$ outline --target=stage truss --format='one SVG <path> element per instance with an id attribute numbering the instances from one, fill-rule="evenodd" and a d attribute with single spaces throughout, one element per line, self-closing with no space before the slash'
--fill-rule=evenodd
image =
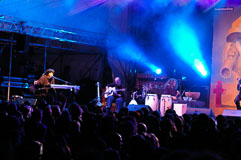
<path id="1" fill-rule="evenodd" d="M 22 21 L 18 19 L 12 17 L 0 15 L 0 31 L 5 32 L 11 33 L 22 34 L 36 38 L 42 39 L 43 40 L 34 41 L 34 43 L 30 42 L 30 45 L 47 47 L 61 49 L 73 51 L 81 51 L 82 47 L 87 45 L 88 46 L 105 48 L 106 44 L 106 36 L 103 34 L 83 31 L 76 29 L 58 26 L 54 25 L 44 24 L 39 23 L 30 21 Z M 0 38 L 1 41 L 6 42 L 10 42 L 9 38 Z M 15 42 L 14 40 L 11 42 Z"/>

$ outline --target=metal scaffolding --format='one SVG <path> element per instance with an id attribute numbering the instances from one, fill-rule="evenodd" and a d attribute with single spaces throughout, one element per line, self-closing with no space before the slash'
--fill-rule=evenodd
<path id="1" fill-rule="evenodd" d="M 25 22 L 18 19 L 7 16 L 0 15 L 0 31 L 7 32 L 12 32 L 16 33 L 25 34 L 34 37 L 41 38 L 49 40 L 48 48 L 52 46 L 52 44 L 55 48 L 57 43 L 58 48 L 61 48 L 71 50 L 71 49 L 75 50 L 75 48 L 79 48 L 78 45 L 85 45 L 101 47 L 105 47 L 106 45 L 106 36 L 102 34 L 90 32 L 83 31 L 76 29 L 64 27 L 53 25 L 48 25 L 34 22 L 30 21 Z M 54 41 L 54 43 L 50 42 Z"/>
<path id="2" fill-rule="evenodd" d="M 3 32 L 0 37 L 0 42 L 2 42 L 2 46 L 0 49 L 0 55 L 6 46 L 10 44 L 10 55 L 8 81 L 7 85 L 4 85 L 8 87 L 7 100 L 10 101 L 10 87 L 17 87 L 13 85 L 18 83 L 11 82 L 11 72 L 13 48 L 13 44 L 16 44 L 17 41 L 13 39 L 14 35 L 17 34 L 27 35 L 27 36 L 31 37 L 31 41 L 29 41 L 29 46 L 37 46 L 44 47 L 44 72 L 46 69 L 46 62 L 47 48 L 63 49 L 64 50 L 81 52 L 89 48 L 101 48 L 101 49 L 106 47 L 106 36 L 102 34 L 90 32 L 83 31 L 75 29 L 57 26 L 53 25 L 49 25 L 27 21 L 26 22 L 12 17 L 0 15 L 0 32 Z"/>

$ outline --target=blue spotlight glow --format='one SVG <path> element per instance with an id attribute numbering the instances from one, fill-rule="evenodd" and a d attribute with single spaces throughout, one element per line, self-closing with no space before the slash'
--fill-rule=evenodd
<path id="1" fill-rule="evenodd" d="M 162 70 L 160 69 L 156 69 L 156 74 L 161 74 Z"/>
<path id="2" fill-rule="evenodd" d="M 155 65 L 151 63 L 147 63 L 147 65 L 153 72 L 157 73 L 157 70 L 161 69 L 159 68 Z"/>
<path id="3" fill-rule="evenodd" d="M 160 72 L 159 75 L 161 72 L 160 68 L 153 64 L 145 55 L 146 55 L 143 51 L 135 42 L 135 41 L 128 37 L 129 38 L 124 38 L 117 42 L 116 40 L 114 43 L 110 43 L 109 45 L 112 51 L 114 51 L 118 56 L 118 58 L 125 60 L 126 60 L 130 61 L 135 62 L 151 69 L 151 71 L 156 72 L 157 69 L 159 69 L 158 72 Z"/>
<path id="4" fill-rule="evenodd" d="M 147 59 L 144 55 L 143 51 L 131 40 L 127 40 L 124 42 L 119 42 L 121 43 L 116 45 L 120 45 L 116 48 L 116 51 L 118 55 L 121 59 L 131 60 L 136 62 L 140 62 L 141 63 L 146 64 L 148 60 Z"/>
<path id="5" fill-rule="evenodd" d="M 173 47 L 175 52 L 180 58 L 197 72 L 203 76 L 205 76 L 209 73 L 208 72 L 205 66 L 206 66 L 204 60 L 203 60 L 201 51 L 199 46 L 199 42 L 194 32 L 186 23 L 182 21 L 178 21 L 172 25 L 171 30 L 170 28 L 169 40 Z"/>
<path id="6" fill-rule="evenodd" d="M 181 78 L 182 80 L 186 80 L 188 78 L 186 76 L 182 76 Z"/>
<path id="7" fill-rule="evenodd" d="M 199 59 L 195 59 L 194 62 L 194 64 L 198 71 L 200 72 L 202 76 L 206 76 L 207 74 L 207 72 L 204 66 L 200 60 Z"/>

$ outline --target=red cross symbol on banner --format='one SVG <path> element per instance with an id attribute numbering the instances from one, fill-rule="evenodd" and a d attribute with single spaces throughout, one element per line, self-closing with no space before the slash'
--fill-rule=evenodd
<path id="1" fill-rule="evenodd" d="M 221 105 L 221 95 L 225 93 L 226 90 L 222 88 L 222 81 L 218 81 L 216 86 L 217 87 L 213 89 L 213 93 L 216 93 L 216 107 L 220 107 Z"/>

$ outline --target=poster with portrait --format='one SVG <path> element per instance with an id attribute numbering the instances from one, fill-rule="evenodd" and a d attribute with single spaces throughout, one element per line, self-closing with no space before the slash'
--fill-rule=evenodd
<path id="1" fill-rule="evenodd" d="M 210 93 L 210 106 L 213 110 L 217 110 L 218 108 L 229 109 L 236 109 L 236 104 L 235 106 L 234 100 L 238 93 L 237 86 L 238 78 L 241 78 L 241 6 L 231 7 L 227 6 L 229 7 L 215 8 L 214 22 L 213 27 L 213 39 L 212 62 L 212 67 Z"/>

